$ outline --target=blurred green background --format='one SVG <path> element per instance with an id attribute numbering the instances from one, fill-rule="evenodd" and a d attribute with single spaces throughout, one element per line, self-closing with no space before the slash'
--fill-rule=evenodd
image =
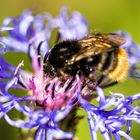
<path id="1" fill-rule="evenodd" d="M 79 11 L 86 17 L 89 24 L 91 30 L 95 30 L 102 32 L 110 32 L 118 30 L 122 30 L 127 32 L 131 34 L 132 37 L 135 41 L 136 42 L 140 44 L 140 1 L 136 0 L 97 0 L 43 0 L 14 0 L 10 1 L 6 0 L 0 0 L 0 21 L 1 23 L 3 19 L 8 16 L 17 16 L 23 12 L 26 9 L 36 10 L 38 12 L 49 12 L 53 15 L 56 16 L 59 12 L 60 8 L 64 5 L 68 7 L 69 12 L 75 11 L 75 10 Z M 139 87 L 140 83 L 138 80 L 131 80 L 129 79 L 124 82 L 105 90 L 106 92 L 111 91 L 121 92 L 127 94 L 125 95 L 130 95 L 136 93 L 140 91 Z M 18 129 L 14 128 L 10 126 L 3 120 L 1 120 L 0 123 L 0 140 L 4 139 L 5 140 L 18 140 L 17 135 L 18 137 Z M 87 121 L 85 116 L 85 118 L 78 126 L 77 137 L 81 140 L 90 140 L 89 130 Z M 135 140 L 139 140 L 140 135 L 139 131 L 140 127 L 140 125 L 136 125 L 134 124 L 132 128 L 133 130 L 131 134 Z M 20 56 L 18 60 L 16 55 L 12 55 L 13 60 L 17 60 L 12 62 L 13 64 L 17 64 L 22 61 L 20 59 Z M 80 111 L 79 110 L 80 114 L 85 114 L 84 112 Z M 101 136 L 99 139 L 102 140 Z"/>

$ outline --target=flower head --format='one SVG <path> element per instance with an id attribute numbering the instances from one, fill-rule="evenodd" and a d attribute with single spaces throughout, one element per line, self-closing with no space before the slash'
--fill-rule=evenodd
<path id="1" fill-rule="evenodd" d="M 110 93 L 112 94 L 108 97 L 105 97 L 105 95 L 102 89 L 98 87 L 97 86 L 96 90 L 98 97 L 97 99 L 99 103 L 100 104 L 96 105 L 91 104 L 85 100 L 80 96 L 78 97 L 80 98 L 79 101 L 82 107 L 86 110 L 91 133 L 92 139 L 95 140 L 97 139 L 97 135 L 96 132 L 99 131 L 103 135 L 104 139 L 110 140 L 111 138 L 111 134 L 113 134 L 114 138 L 117 140 L 121 139 L 121 137 L 123 137 L 127 139 L 132 140 L 132 139 L 128 134 L 130 133 L 132 122 L 133 121 L 140 123 L 140 118 L 139 120 L 140 115 L 140 111 L 138 110 L 138 106 L 134 107 L 132 105 L 133 102 L 140 99 L 140 95 L 139 93 L 135 95 L 127 97 L 120 93 Z M 120 129 L 124 126 L 126 126 L 126 132 L 125 132 Z"/>
<path id="2" fill-rule="evenodd" d="M 0 30 L 3 35 L 0 36 L 0 42 L 1 46 L 0 51 L 1 54 L 10 52 L 11 51 L 23 52 L 27 54 L 31 62 L 33 72 L 28 72 L 21 69 L 24 65 L 24 61 L 20 62 L 18 66 L 14 66 L 10 64 L 1 56 L 0 57 L 0 118 L 4 117 L 9 124 L 16 127 L 29 129 L 36 128 L 35 140 L 71 139 L 75 137 L 72 132 L 64 132 L 68 130 L 68 126 L 65 127 L 65 131 L 61 130 L 62 122 L 68 121 L 67 116 L 76 120 L 78 120 L 82 118 L 73 116 L 79 106 L 87 112 L 88 121 L 91 132 L 92 139 L 96 140 L 96 131 L 99 130 L 105 139 L 111 139 L 110 135 L 113 134 L 116 139 L 118 139 L 122 136 L 128 139 L 132 139 L 128 134 L 130 130 L 132 120 L 139 123 L 139 114 L 138 107 L 133 107 L 132 104 L 135 100 L 139 100 L 140 96 L 139 94 L 125 98 L 122 94 L 113 93 L 107 98 L 100 87 L 106 87 L 115 83 L 117 83 L 110 80 L 105 80 L 104 76 L 99 76 L 96 85 L 91 82 L 85 82 L 83 75 L 77 74 L 74 76 L 62 77 L 46 75 L 43 70 L 44 58 L 51 49 L 50 44 L 51 35 L 54 29 L 58 29 L 58 35 L 55 40 L 62 39 L 60 40 L 71 39 L 79 39 L 88 34 L 88 27 L 87 22 L 83 16 L 79 12 L 75 12 L 70 16 L 67 15 L 66 8 L 62 8 L 60 15 L 54 18 L 50 14 L 46 13 L 41 15 L 35 15 L 35 17 L 31 11 L 26 11 L 20 16 L 16 18 L 10 17 L 5 19 L 0 29 Z M 125 48 L 128 53 L 130 64 L 130 75 L 137 77 L 137 63 L 140 59 L 139 55 L 135 55 L 135 48 L 138 52 L 139 49 L 133 42 L 129 36 L 123 32 L 119 32 L 126 40 L 125 44 L 121 46 Z M 9 113 L 12 108 L 22 113 L 27 119 L 22 119 L 14 120 L 10 118 Z M 26 91 L 26 96 L 15 96 L 9 89 L 17 89 Z M 95 97 L 92 93 L 95 89 L 97 93 L 96 98 L 99 103 L 98 105 L 94 105 L 88 102 Z M 126 124 L 127 128 L 126 133 L 120 129 Z M 74 122 L 70 119 L 72 127 L 74 126 Z M 111 110 L 107 109 L 112 106 L 116 106 Z M 2 32 L 9 34 L 5 36 Z"/>

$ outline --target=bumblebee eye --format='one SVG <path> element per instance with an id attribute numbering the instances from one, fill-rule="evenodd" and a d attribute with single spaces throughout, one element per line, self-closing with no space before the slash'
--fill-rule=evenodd
<path id="1" fill-rule="evenodd" d="M 51 74 L 53 70 L 53 68 L 49 61 L 46 61 L 43 65 L 43 70 L 45 74 Z"/>

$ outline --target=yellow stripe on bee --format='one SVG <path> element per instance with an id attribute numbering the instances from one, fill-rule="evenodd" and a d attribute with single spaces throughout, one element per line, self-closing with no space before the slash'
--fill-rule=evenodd
<path id="1" fill-rule="evenodd" d="M 118 59 L 117 65 L 114 70 L 109 73 L 108 76 L 110 79 L 114 80 L 119 82 L 125 80 L 128 74 L 129 66 L 128 57 L 126 51 L 122 48 L 120 48 L 119 51 L 117 58 L 118 56 L 117 60 Z"/>

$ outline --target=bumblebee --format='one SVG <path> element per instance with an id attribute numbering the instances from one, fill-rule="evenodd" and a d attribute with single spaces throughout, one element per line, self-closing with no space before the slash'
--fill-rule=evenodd
<path id="1" fill-rule="evenodd" d="M 91 75 L 95 72 L 100 72 L 101 74 L 106 76 L 115 81 L 123 81 L 126 77 L 128 72 L 129 66 L 128 57 L 126 51 L 122 48 L 120 48 L 121 45 L 125 43 L 125 39 L 121 36 L 115 33 L 102 34 L 98 33 L 92 33 L 79 40 L 69 40 L 63 41 L 55 45 L 51 50 L 44 58 L 44 63 L 43 67 L 44 73 L 48 75 L 67 76 L 73 76 L 79 73 L 81 73 L 86 77 L 91 77 Z"/>

